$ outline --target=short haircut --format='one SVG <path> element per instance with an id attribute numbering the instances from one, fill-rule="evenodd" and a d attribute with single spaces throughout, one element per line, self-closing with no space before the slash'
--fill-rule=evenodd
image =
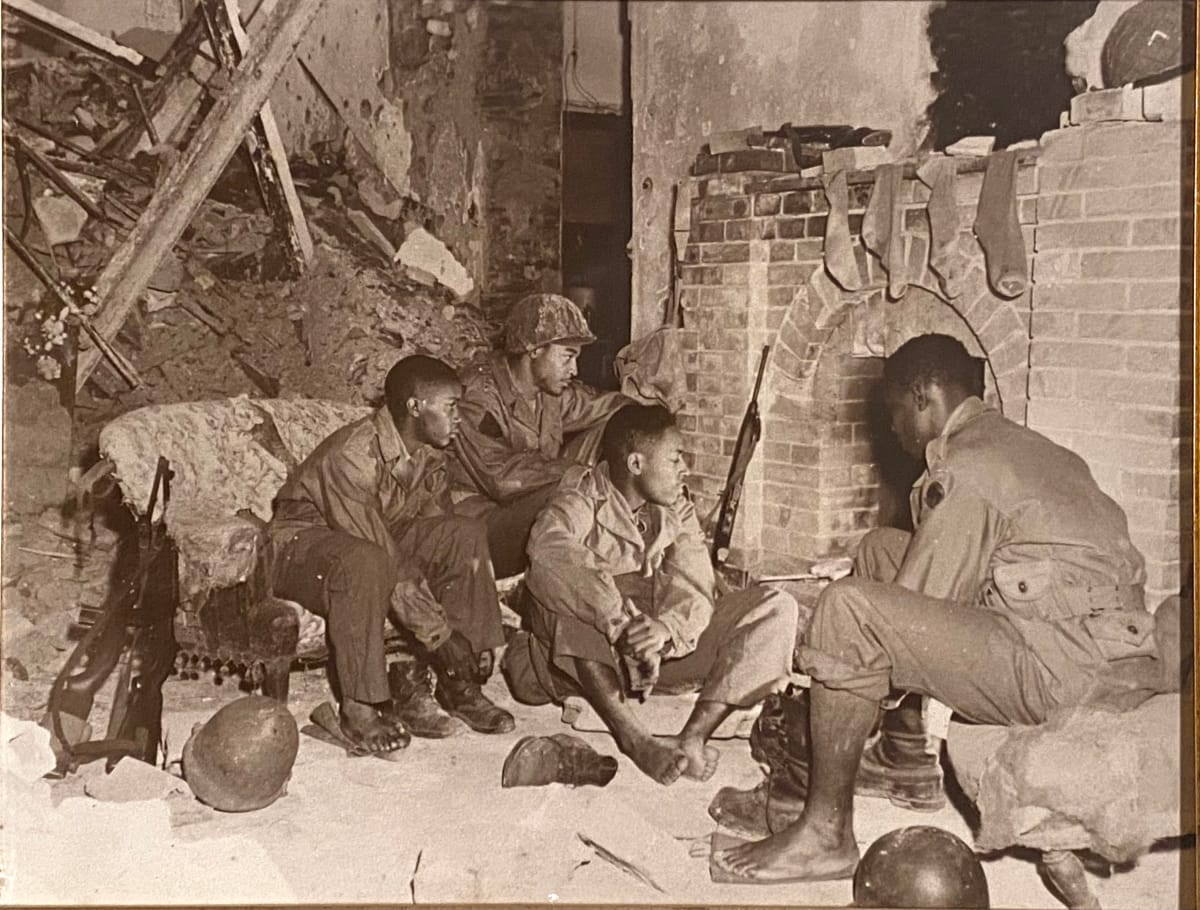
<path id="1" fill-rule="evenodd" d="M 626 456 L 635 451 L 644 451 L 645 446 L 662 438 L 666 432 L 677 427 L 676 419 L 667 408 L 661 405 L 627 404 L 612 415 L 605 428 L 600 445 L 602 458 L 611 465 L 624 463 Z"/>
<path id="2" fill-rule="evenodd" d="M 982 374 L 980 360 L 971 356 L 961 342 L 949 335 L 932 333 L 917 336 L 907 341 L 885 360 L 883 376 L 885 387 L 890 390 L 901 391 L 934 382 L 945 388 L 955 388 L 973 395 L 982 395 Z"/>
<path id="3" fill-rule="evenodd" d="M 403 420 L 408 399 L 414 397 L 419 398 L 424 390 L 432 386 L 448 386 L 461 387 L 461 382 L 455 370 L 443 361 L 424 355 L 413 355 L 400 359 L 389 371 L 384 382 L 385 401 L 389 411 L 398 425 Z"/>

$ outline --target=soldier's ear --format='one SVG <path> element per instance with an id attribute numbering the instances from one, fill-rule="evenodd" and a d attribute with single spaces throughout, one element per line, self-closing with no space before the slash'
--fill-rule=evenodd
<path id="1" fill-rule="evenodd" d="M 405 410 L 408 415 L 414 418 L 419 417 L 420 411 L 420 401 L 414 397 L 407 398 L 405 405 Z"/>
<path id="2" fill-rule="evenodd" d="M 930 400 L 928 387 L 924 384 L 918 383 L 914 383 L 910 390 L 913 397 L 915 407 L 918 412 L 923 411 L 929 406 Z"/>
<path id="3" fill-rule="evenodd" d="M 625 460 L 626 469 L 631 476 L 639 476 L 643 471 L 645 460 L 641 452 L 634 451 L 627 454 Z"/>

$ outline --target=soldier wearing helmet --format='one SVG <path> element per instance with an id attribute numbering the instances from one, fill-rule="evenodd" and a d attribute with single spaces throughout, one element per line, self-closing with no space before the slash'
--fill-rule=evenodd
<path id="1" fill-rule="evenodd" d="M 612 413 L 631 400 L 616 392 L 598 392 L 575 380 L 579 350 L 596 339 L 581 312 L 570 299 L 557 294 L 541 293 L 526 296 L 515 304 L 506 321 L 503 350 L 492 353 L 485 362 L 471 366 L 464 375 L 465 391 L 460 407 L 462 426 L 452 451 L 451 477 L 457 487 L 468 495 L 455 506 L 460 513 L 486 516 L 493 562 L 498 578 L 518 573 L 525 566 L 525 546 L 534 518 L 569 465 L 593 460 L 603 424 Z M 576 434 L 568 446 L 564 438 Z"/>

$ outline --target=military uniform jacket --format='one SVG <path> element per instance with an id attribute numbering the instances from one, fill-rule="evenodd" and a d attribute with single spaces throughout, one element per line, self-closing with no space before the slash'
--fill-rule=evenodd
<path id="1" fill-rule="evenodd" d="M 926 471 L 914 486 L 911 502 L 916 530 L 896 579 L 897 583 L 932 597 L 976 603 L 1006 615 L 1034 648 L 1048 644 L 1044 623 L 1077 633 L 1081 648 L 1091 650 L 1088 637 L 1108 660 L 1154 653 L 1153 617 L 1144 610 L 1144 560 L 1129 539 L 1126 518 L 1121 508 L 1099 489 L 1083 459 L 1036 432 L 1017 425 L 972 396 L 952 413 L 941 435 L 927 444 Z"/>
<path id="2" fill-rule="evenodd" d="M 320 443 L 299 466 L 293 469 L 276 497 L 274 515 L 267 529 L 270 548 L 274 554 L 299 531 L 320 527 L 352 535 L 377 545 L 391 556 L 399 578 L 418 579 L 421 572 L 401 557 L 396 541 L 414 520 L 450 514 L 449 482 L 444 453 L 426 445 L 409 454 L 387 409 L 382 407 L 373 414 L 340 428 Z M 394 597 L 391 601 L 403 624 L 428 641 L 446 637 L 449 631 L 444 612 L 431 597 L 428 603 L 408 603 Z"/>
<path id="3" fill-rule="evenodd" d="M 460 404 L 462 423 L 454 447 L 456 458 L 451 461 L 451 478 L 455 485 L 481 493 L 489 499 L 500 502 L 529 490 L 557 481 L 572 461 L 561 458 L 564 434 L 594 427 L 629 400 L 617 392 L 598 392 L 579 382 L 572 382 L 560 397 L 539 392 L 531 399 L 523 396 L 516 387 L 503 352 L 493 352 L 484 363 L 470 366 L 463 377 L 465 392 Z"/>
<path id="4" fill-rule="evenodd" d="M 670 630 L 673 657 L 691 652 L 712 617 L 716 581 L 693 506 L 686 496 L 670 508 L 647 503 L 635 512 L 611 482 L 606 462 L 594 468 L 573 465 L 562 478 L 558 489 L 533 526 L 528 547 L 530 560 L 526 583 L 532 595 L 550 610 L 568 613 L 603 632 L 610 641 L 615 641 L 631 617 L 625 610 L 621 591 L 614 579 L 634 572 L 649 577 L 650 595 L 636 604 L 637 608 L 661 621 Z"/>

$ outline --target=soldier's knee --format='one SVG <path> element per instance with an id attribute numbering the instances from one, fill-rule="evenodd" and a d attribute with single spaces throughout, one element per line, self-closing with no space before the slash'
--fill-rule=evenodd
<path id="1" fill-rule="evenodd" d="M 776 621 L 794 624 L 798 620 L 799 607 L 795 598 L 785 591 L 771 588 L 764 588 L 762 594 L 762 606 L 766 614 Z"/>
<path id="2" fill-rule="evenodd" d="M 868 602 L 864 591 L 870 583 L 854 577 L 848 577 L 831 583 L 824 589 L 817 602 L 808 633 L 810 643 L 817 644 L 818 640 L 828 637 L 836 638 L 842 635 L 847 627 L 858 626 L 865 606 Z"/>
<path id="3" fill-rule="evenodd" d="M 386 613 L 390 592 L 396 582 L 396 570 L 391 557 L 382 547 L 364 540 L 342 550 L 332 562 L 328 588 L 331 594 L 336 593 L 346 595 L 367 603 L 378 603 Z"/>

